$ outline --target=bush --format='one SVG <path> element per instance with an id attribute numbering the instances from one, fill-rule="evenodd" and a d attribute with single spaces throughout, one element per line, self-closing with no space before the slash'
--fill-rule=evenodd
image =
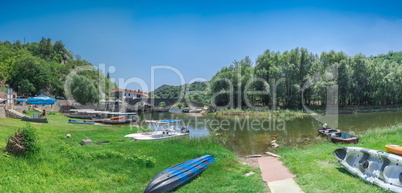
<path id="1" fill-rule="evenodd" d="M 4 151 L 12 154 L 16 156 L 29 156 L 34 154 L 38 152 L 39 151 L 39 147 L 37 145 L 37 138 L 35 129 L 32 126 L 28 125 L 24 128 L 19 128 L 17 132 L 13 135 L 9 137 L 7 145 Z"/>

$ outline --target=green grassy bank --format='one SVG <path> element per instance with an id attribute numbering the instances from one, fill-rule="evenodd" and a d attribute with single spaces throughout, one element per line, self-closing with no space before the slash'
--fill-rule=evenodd
<path id="1" fill-rule="evenodd" d="M 217 138 L 209 138 L 193 139 L 183 138 L 175 140 L 153 141 L 143 141 L 135 142 L 122 136 L 136 132 L 136 128 L 131 128 L 127 126 L 104 126 L 68 124 L 68 118 L 57 113 L 47 115 L 49 122 L 41 125 L 32 125 L 36 130 L 40 150 L 30 157 L 15 157 L 4 152 L 0 152 L 0 192 L 142 192 L 153 177 L 163 170 L 178 163 L 207 154 L 214 156 L 216 161 L 197 178 L 190 183 L 180 188 L 175 192 L 267 192 L 265 186 L 261 178 L 259 170 L 242 164 L 234 154 L 216 142 Z M 0 120 L 0 150 L 4 149 L 8 137 L 16 132 L 18 128 L 24 127 L 28 123 L 15 119 L 5 118 Z M 80 141 L 86 137 L 90 138 L 93 142 L 93 146 L 79 146 Z M 247 177 L 242 175 L 253 170 L 258 174 Z M 110 142 L 102 145 L 95 145 L 96 142 Z M 72 134 L 72 138 L 65 138 L 67 133 Z"/>
<path id="2" fill-rule="evenodd" d="M 335 149 L 346 146 L 354 146 L 385 151 L 385 145 L 390 144 L 397 144 L 401 145 L 402 124 L 389 127 L 370 130 L 359 136 L 361 137 L 358 144 L 335 144 L 325 140 L 317 144 L 301 148 L 293 148 L 285 147 L 279 150 L 278 154 L 282 155 L 282 160 L 286 166 L 290 169 L 290 171 L 297 175 L 296 181 L 305 192 L 364 192 L 366 193 L 371 192 L 376 193 L 385 191 L 377 186 L 366 183 L 361 179 L 354 176 L 344 169 L 342 165 L 338 163 L 334 155 L 332 154 Z"/>

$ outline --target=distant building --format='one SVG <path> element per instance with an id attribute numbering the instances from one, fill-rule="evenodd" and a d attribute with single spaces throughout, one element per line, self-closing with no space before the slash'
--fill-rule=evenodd
<path id="1" fill-rule="evenodd" d="M 134 91 L 136 90 L 120 89 L 116 89 L 112 91 L 110 91 L 110 96 L 112 97 L 116 97 L 123 100 L 127 98 L 135 99 L 138 98 L 148 98 L 148 93 L 140 90 Z"/>

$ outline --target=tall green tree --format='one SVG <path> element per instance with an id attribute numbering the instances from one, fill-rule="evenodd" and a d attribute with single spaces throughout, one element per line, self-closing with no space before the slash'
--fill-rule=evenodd
<path id="1" fill-rule="evenodd" d="M 98 104 L 99 102 L 99 94 L 98 88 L 96 82 L 92 81 L 84 76 L 80 75 L 75 75 L 71 83 L 71 93 L 75 100 L 76 101 L 83 105 L 88 104 Z"/>

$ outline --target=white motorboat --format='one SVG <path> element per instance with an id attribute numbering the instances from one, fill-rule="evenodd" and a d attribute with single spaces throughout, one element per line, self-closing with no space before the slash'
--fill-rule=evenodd
<path id="1" fill-rule="evenodd" d="M 135 140 L 161 140 L 171 138 L 176 138 L 185 136 L 189 135 L 189 131 L 187 128 L 183 127 L 179 130 L 178 131 L 174 125 L 170 125 L 169 127 L 159 127 L 157 126 L 155 131 L 147 132 L 142 132 L 140 131 L 136 133 L 125 135 L 125 137 L 127 137 L 131 138 Z M 162 120 L 164 121 L 150 122 L 154 124 L 157 123 L 162 124 L 175 123 L 179 122 L 176 120 Z"/>

